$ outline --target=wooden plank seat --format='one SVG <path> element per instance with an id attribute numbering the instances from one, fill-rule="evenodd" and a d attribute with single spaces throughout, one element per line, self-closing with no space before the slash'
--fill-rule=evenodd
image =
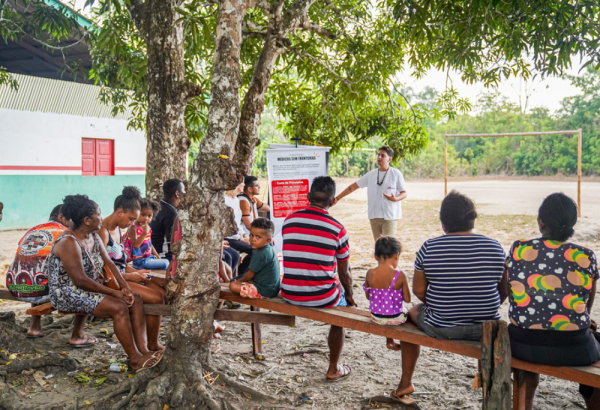
<path id="1" fill-rule="evenodd" d="M 412 323 L 396 326 L 382 326 L 371 321 L 369 312 L 352 307 L 341 307 L 325 309 L 310 308 L 290 305 L 279 296 L 271 299 L 247 299 L 231 292 L 225 284 L 221 286 L 220 299 L 248 305 L 256 311 L 216 310 L 214 319 L 252 323 L 254 352 L 261 352 L 260 324 L 268 324 L 294 326 L 294 317 L 300 317 L 371 334 L 395 339 L 477 359 L 481 359 L 482 343 L 473 341 L 441 340 L 429 337 Z M 524 393 L 523 370 L 600 388 L 600 362 L 584 367 L 555 367 L 535 364 L 512 358 L 511 365 L 514 371 L 513 384 L 513 410 L 524 409 Z M 171 305 L 144 305 L 146 314 L 171 316 Z M 0 290 L 0 299 L 17 300 L 7 290 Z M 257 312 L 260 307 L 278 313 Z"/>
<path id="2" fill-rule="evenodd" d="M 48 302 L 37 306 L 33 306 L 26 310 L 26 314 L 34 316 L 41 316 L 52 312 L 56 310 L 52 306 L 50 302 Z M 0 299 L 16 301 L 20 301 L 12 295 L 9 290 L 0 289 Z M 166 270 L 150 270 L 150 275 L 154 275 L 158 277 L 162 277 L 164 278 L 166 274 Z M 84 313 L 70 312 L 59 311 L 59 313 L 64 314 L 85 315 Z"/>
<path id="3" fill-rule="evenodd" d="M 286 302 L 280 297 L 269 299 L 251 299 L 243 298 L 229 291 L 228 287 L 222 287 L 220 295 L 221 299 L 266 309 L 273 311 L 296 316 L 367 333 L 391 338 L 473 358 L 481 359 L 481 343 L 473 341 L 447 340 L 441 340 L 429 337 L 412 323 L 408 323 L 398 326 L 385 326 L 377 324 L 371 321 L 369 312 L 352 307 L 341 307 L 325 309 L 320 309 L 295 306 Z M 595 387 L 600 389 L 600 361 L 592 366 L 578 367 L 555 367 L 535 364 L 512 358 L 511 365 L 517 372 L 521 370 L 529 371 Z M 515 396 L 523 392 L 522 386 L 517 386 L 518 380 L 515 376 L 514 389 Z M 522 401 L 521 396 L 516 400 L 517 404 Z M 516 406 L 512 409 L 520 409 L 525 407 Z"/>

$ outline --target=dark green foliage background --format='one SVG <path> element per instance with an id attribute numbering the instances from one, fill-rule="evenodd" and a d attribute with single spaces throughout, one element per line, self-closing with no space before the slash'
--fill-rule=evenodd
<path id="1" fill-rule="evenodd" d="M 424 127 L 430 139 L 429 144 L 425 150 L 414 158 L 401 160 L 399 166 L 408 177 L 427 178 L 442 178 L 444 173 L 443 134 L 474 133 L 493 133 L 528 132 L 583 129 L 582 175 L 600 175 L 600 72 L 589 68 L 583 75 L 567 77 L 581 90 L 581 94 L 566 98 L 561 103 L 562 108 L 553 114 L 543 107 L 532 108 L 529 113 L 523 114 L 519 105 L 509 102 L 505 96 L 492 92 L 481 95 L 475 105 L 472 113 L 456 116 L 455 120 L 435 122 L 431 117 L 424 120 Z M 577 175 L 577 136 L 554 136 L 498 138 L 457 138 L 449 140 L 449 172 L 450 176 L 511 175 L 541 176 L 561 174 L 566 175 Z M 373 168 L 373 153 L 357 150 L 333 154 L 330 159 L 330 176 L 358 177 Z M 258 152 L 254 172 L 260 176 L 266 176 L 266 163 L 263 149 L 270 142 L 284 142 L 285 138 L 277 128 L 276 110 L 270 109 L 264 116 L 260 135 L 263 143 Z M 431 88 L 417 94 L 407 91 L 411 101 L 428 107 L 436 103 L 437 93 Z M 362 147 L 377 148 L 384 142 L 374 138 Z"/>

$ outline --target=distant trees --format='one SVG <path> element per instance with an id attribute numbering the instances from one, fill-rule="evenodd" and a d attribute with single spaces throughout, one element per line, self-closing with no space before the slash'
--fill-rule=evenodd
<path id="1" fill-rule="evenodd" d="M 524 115 L 518 104 L 512 103 L 503 95 L 493 92 L 483 94 L 476 103 L 474 109 L 477 114 L 470 113 L 457 116 L 454 120 L 437 122 L 429 117 L 424 122 L 424 127 L 430 138 L 429 144 L 425 150 L 415 157 L 402 160 L 400 166 L 406 176 L 421 178 L 443 178 L 443 133 L 487 133 L 568 130 L 583 129 L 582 171 L 584 175 L 600 175 L 600 71 L 589 68 L 580 76 L 566 76 L 581 90 L 581 94 L 563 99 L 561 110 L 552 114 L 544 107 L 535 107 Z M 448 170 L 450 175 L 554 175 L 559 174 L 572 175 L 577 173 L 577 141 L 575 136 L 544 136 L 546 137 L 476 138 L 449 140 L 448 153 Z M 330 157 L 330 175 L 355 177 L 371 169 L 372 161 L 368 152 L 354 151 L 335 154 Z M 407 92 L 411 100 L 433 111 L 438 93 L 430 87 L 418 94 Z M 255 173 L 266 171 L 266 163 L 258 152 Z M 265 126 L 261 135 L 268 136 L 274 133 L 270 124 Z M 367 146 L 375 148 L 384 142 L 374 138 Z"/>
<path id="2" fill-rule="evenodd" d="M 432 177 L 443 177 L 443 170 L 431 165 L 443 163 L 443 151 L 442 142 L 444 133 L 486 133 L 564 130 L 583 128 L 582 171 L 584 175 L 600 175 L 600 72 L 591 68 L 581 76 L 569 76 L 570 80 L 581 90 L 581 95 L 563 99 L 561 109 L 552 116 L 546 108 L 534 108 L 527 114 L 522 114 L 519 106 L 509 102 L 499 94 L 484 94 L 477 103 L 479 112 L 476 116 L 466 115 L 458 116 L 455 121 L 443 123 L 428 124 L 428 129 L 431 139 L 430 145 L 424 153 L 415 159 L 406 161 L 404 165 L 407 174 L 411 176 Z M 456 175 L 498 174 L 513 175 L 538 175 L 575 174 L 577 169 L 577 141 L 575 136 L 543 136 L 542 137 L 484 138 L 457 139 L 449 142 L 449 173 Z"/>

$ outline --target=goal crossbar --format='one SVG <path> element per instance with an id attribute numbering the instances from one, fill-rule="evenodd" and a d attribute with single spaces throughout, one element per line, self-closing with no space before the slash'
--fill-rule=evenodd
<path id="1" fill-rule="evenodd" d="M 581 168 L 582 146 L 582 129 L 576 130 L 555 131 L 539 132 L 511 133 L 487 134 L 444 134 L 444 192 L 446 197 L 448 191 L 447 187 L 448 183 L 448 177 L 447 166 L 448 162 L 447 145 L 447 139 L 452 138 L 488 137 L 507 137 L 530 136 L 559 135 L 578 135 L 577 166 L 577 194 L 578 216 L 581 216 Z"/>

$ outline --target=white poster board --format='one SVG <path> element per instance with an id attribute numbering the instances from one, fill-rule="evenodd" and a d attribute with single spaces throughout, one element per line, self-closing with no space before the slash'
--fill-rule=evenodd
<path id="1" fill-rule="evenodd" d="M 288 215 L 299 210 L 306 208 L 309 204 L 306 196 L 315 177 L 327 175 L 327 157 L 330 147 L 318 147 L 294 146 L 278 144 L 270 144 L 271 149 L 265 150 L 267 162 L 269 190 L 269 198 L 271 219 L 275 225 L 275 252 L 280 253 L 282 244 L 281 233 L 282 223 Z"/>

